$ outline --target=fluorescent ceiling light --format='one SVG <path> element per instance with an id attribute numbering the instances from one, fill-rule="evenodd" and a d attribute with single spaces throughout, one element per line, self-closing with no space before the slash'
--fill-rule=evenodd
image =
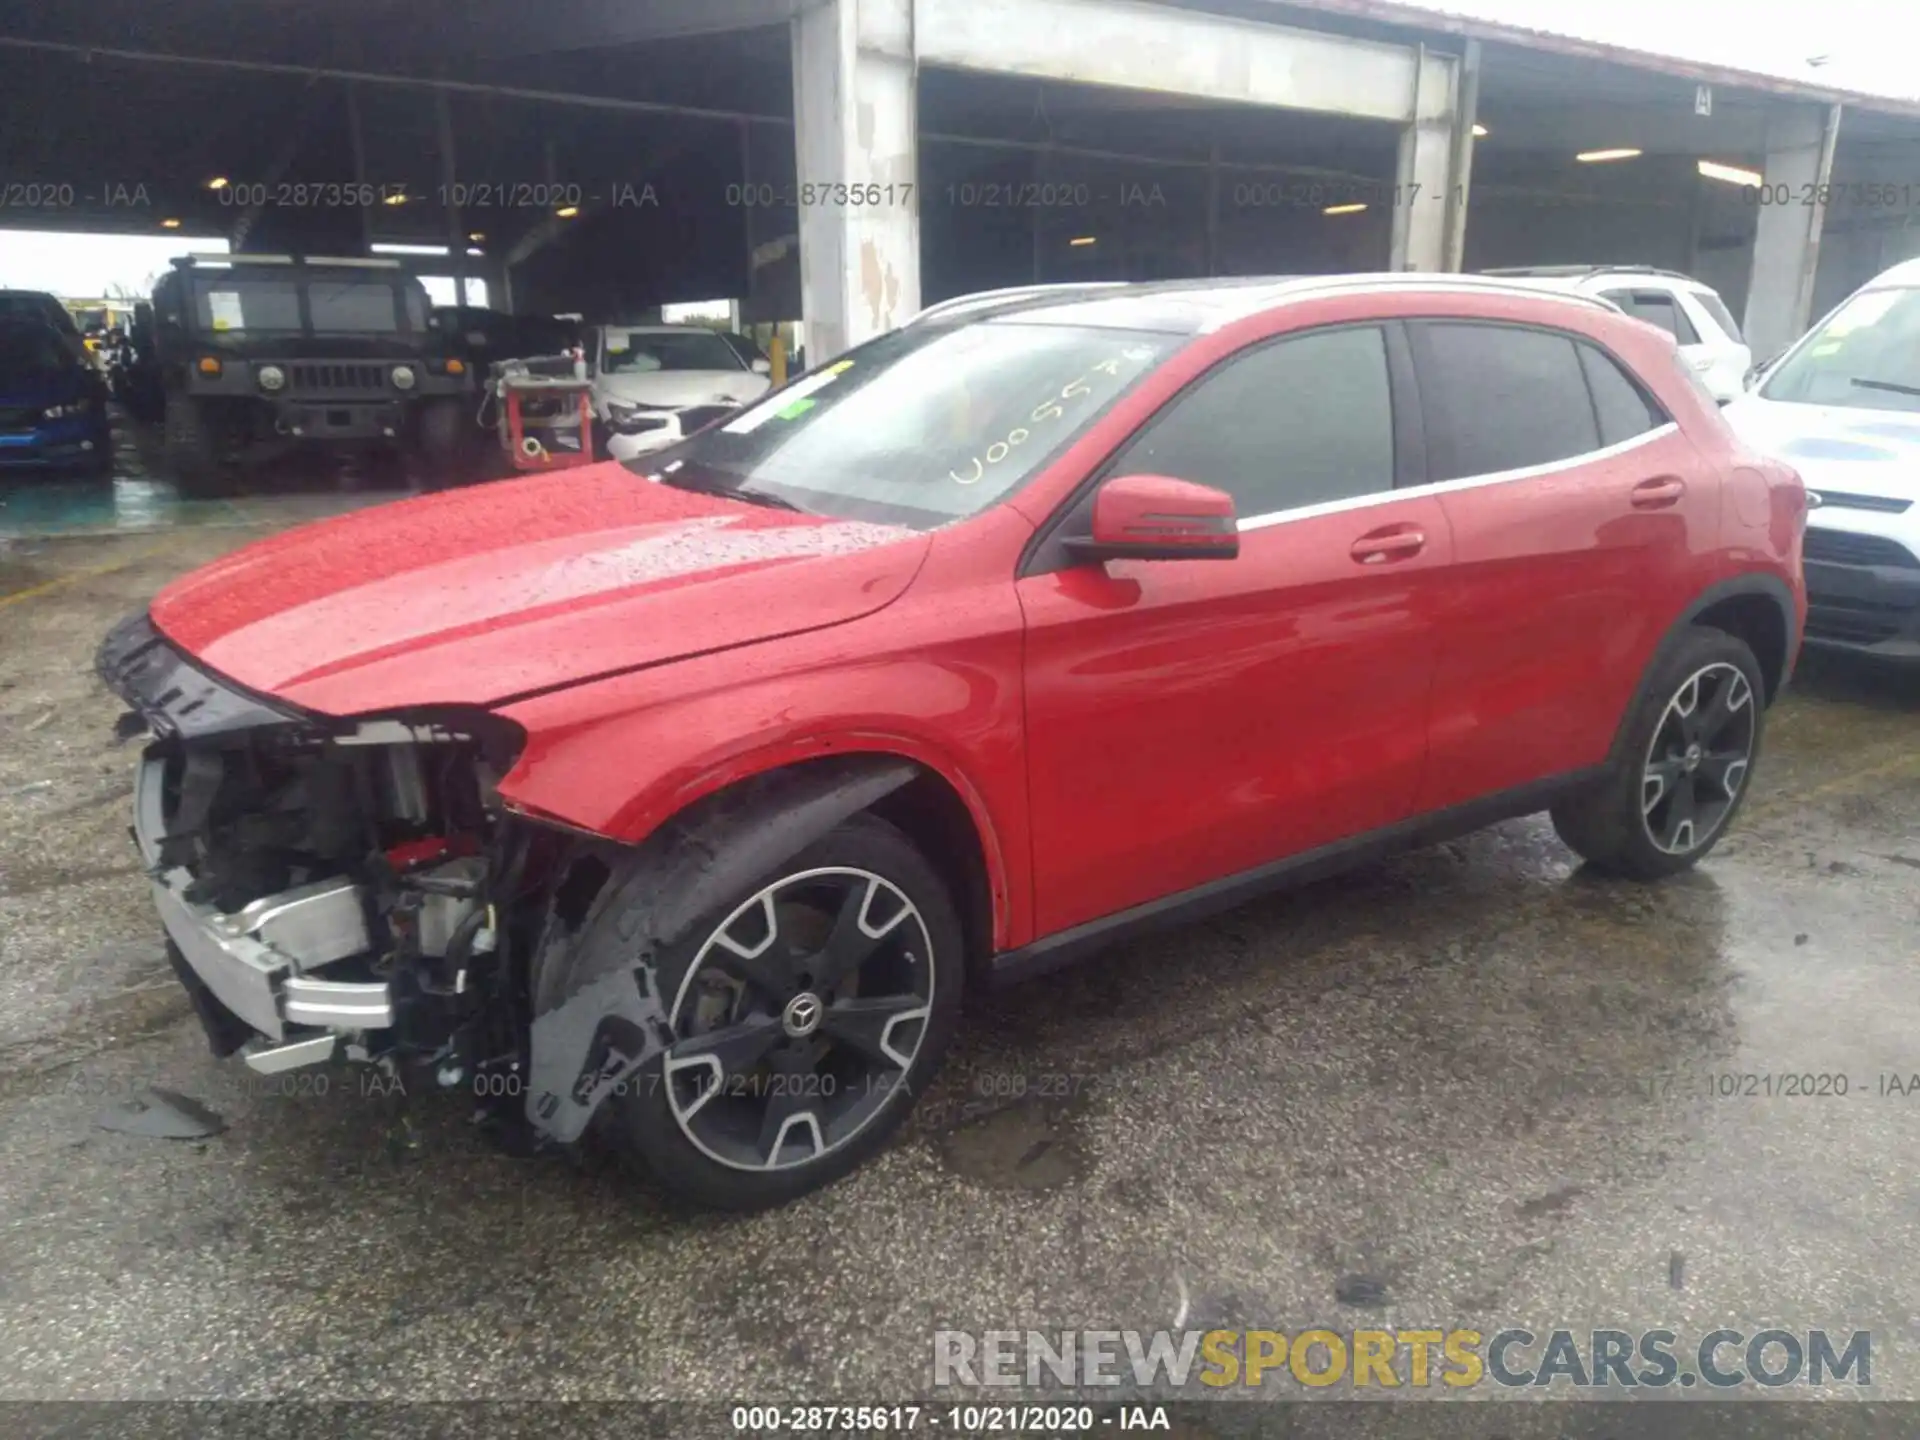
<path id="1" fill-rule="evenodd" d="M 1090 236 L 1073 237 L 1069 241 L 1069 245 L 1075 247 L 1081 247 L 1094 245 L 1098 237 Z"/>
<path id="2" fill-rule="evenodd" d="M 1335 216 L 1359 213 L 1365 211 L 1369 208 L 1367 204 L 1363 202 L 1350 203 L 1326 207 L 1323 213 L 1330 216 Z"/>
<path id="3" fill-rule="evenodd" d="M 1764 176 L 1759 172 L 1703 159 L 1698 162 L 1698 173 L 1704 177 L 1748 187 L 1760 187 L 1764 182 Z"/>
<path id="4" fill-rule="evenodd" d="M 1489 133 L 1488 128 L 1483 124 L 1475 123 L 1472 128 L 1472 133 L 1475 138 L 1485 138 Z"/>
<path id="5" fill-rule="evenodd" d="M 557 217 L 562 218 L 573 218 L 580 214 L 578 206 L 569 205 L 559 208 L 554 212 Z"/>
<path id="6" fill-rule="evenodd" d="M 375 242 L 369 247 L 374 254 L 396 255 L 445 256 L 450 253 L 448 246 L 444 245 L 386 242 Z M 466 254 L 476 256 L 482 255 L 483 251 L 475 247 L 467 247 Z"/>
<path id="7" fill-rule="evenodd" d="M 1641 156 L 1643 152 L 1636 148 L 1616 148 L 1590 151 L 1577 154 L 1576 160 L 1583 163 L 1592 163 L 1631 159 Z"/>
<path id="8" fill-rule="evenodd" d="M 217 176 L 207 181 L 207 188 L 211 190 L 219 190 L 227 187 L 230 183 L 227 177 L 221 176 Z"/>

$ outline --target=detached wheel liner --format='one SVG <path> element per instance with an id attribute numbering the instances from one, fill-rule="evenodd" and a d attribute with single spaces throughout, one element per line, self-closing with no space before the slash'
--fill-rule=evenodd
<path id="1" fill-rule="evenodd" d="M 583 917 L 565 919 L 564 883 L 536 960 L 528 1119 L 554 1139 L 577 1140 L 593 1119 L 601 1136 L 681 1198 L 709 1207 L 744 1210 L 781 1203 L 840 1177 L 881 1147 L 939 1065 L 958 1019 L 965 968 L 963 933 L 946 883 L 906 836 L 867 808 L 916 774 L 907 763 L 818 762 L 743 785 L 633 852 L 606 846 L 586 861 L 613 867 Z"/>

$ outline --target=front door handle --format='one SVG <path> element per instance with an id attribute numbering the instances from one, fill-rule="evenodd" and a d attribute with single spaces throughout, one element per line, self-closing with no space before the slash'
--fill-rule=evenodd
<path id="1" fill-rule="evenodd" d="M 1679 477 L 1669 475 L 1657 477 L 1643 481 L 1633 487 L 1631 502 L 1634 508 L 1653 509 L 1669 507 L 1682 498 L 1686 490 L 1685 482 Z"/>
<path id="2" fill-rule="evenodd" d="M 1425 547 L 1426 537 L 1423 531 L 1413 525 L 1399 525 L 1370 532 L 1354 541 L 1350 548 L 1350 555 L 1356 562 L 1372 565 L 1408 558 L 1419 553 Z"/>

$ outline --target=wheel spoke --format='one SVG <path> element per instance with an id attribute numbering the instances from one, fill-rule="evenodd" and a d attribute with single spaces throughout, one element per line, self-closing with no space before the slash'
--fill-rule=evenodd
<path id="1" fill-rule="evenodd" d="M 765 1166 L 771 1168 L 778 1163 L 782 1149 L 790 1143 L 810 1144 L 812 1158 L 825 1152 L 826 1142 L 821 1120 L 805 1081 L 815 1070 L 808 1048 L 804 1050 L 783 1049 L 774 1053 L 771 1060 L 771 1092 L 767 1097 L 758 1141 Z"/>
<path id="2" fill-rule="evenodd" d="M 1691 776 L 1680 779 L 1672 786 L 1661 831 L 1661 845 L 1674 854 L 1693 849 L 1697 838 L 1695 791 Z"/>
<path id="3" fill-rule="evenodd" d="M 1698 725 L 1700 709 L 1700 676 L 1696 673 L 1679 689 L 1670 705 L 1670 711 L 1677 722 L 1683 738 L 1690 743 L 1698 738 Z"/>
<path id="4" fill-rule="evenodd" d="M 669 1071 L 698 1064 L 719 1072 L 719 1080 L 749 1072 L 764 1059 L 784 1034 L 779 1016 L 756 1015 L 739 1022 L 679 1041 L 668 1052 L 666 1064 Z"/>
<path id="5" fill-rule="evenodd" d="M 1671 793 L 1684 774 L 1684 761 L 1675 757 L 1650 762 L 1643 773 L 1642 792 L 1643 813 L 1651 814 L 1658 804 Z"/>
<path id="6" fill-rule="evenodd" d="M 760 905 L 738 915 L 726 929 L 716 934 L 706 956 L 708 962 L 752 986 L 778 1005 L 791 997 L 796 988 L 792 954 L 788 947 L 781 943 L 776 910 L 770 893 L 762 896 Z M 731 931 L 756 913 L 763 918 L 765 937 L 755 942 L 743 943 L 732 936 Z"/>
<path id="7" fill-rule="evenodd" d="M 852 1046 L 871 1058 L 905 1069 L 910 1065 L 916 1046 L 902 1046 L 898 1032 L 901 1027 L 926 1018 L 929 1012 L 928 1002 L 917 996 L 863 997 L 839 1001 L 827 1006 L 821 1021 L 821 1031 Z"/>
<path id="8" fill-rule="evenodd" d="M 864 886 L 855 886 L 848 891 L 823 949 L 812 961 L 811 987 L 820 993 L 830 993 L 858 970 L 877 948 L 879 941 L 905 920 L 913 911 L 903 903 L 891 914 L 882 913 L 877 920 L 874 914 L 875 902 L 880 890 L 879 881 L 870 879 Z"/>
<path id="9" fill-rule="evenodd" d="M 1710 702 L 1696 713 L 1692 738 L 1699 740 L 1704 745 L 1711 745 L 1751 700 L 1751 691 L 1743 675 L 1736 671 L 1728 671 Z"/>
<path id="10" fill-rule="evenodd" d="M 1730 801 L 1736 796 L 1748 768 L 1748 760 L 1744 753 L 1709 754 L 1702 759 L 1698 772 L 1700 779 L 1721 792 L 1719 797 Z"/>

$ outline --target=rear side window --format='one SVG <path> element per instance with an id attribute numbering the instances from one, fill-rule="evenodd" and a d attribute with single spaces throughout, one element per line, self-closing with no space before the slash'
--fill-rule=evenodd
<path id="1" fill-rule="evenodd" d="M 1683 345 L 1700 343 L 1699 334 L 1673 295 L 1659 290 L 1603 291 L 1604 297 L 1618 305 L 1631 316 L 1664 329 Z"/>
<path id="2" fill-rule="evenodd" d="M 1394 482 L 1394 443 L 1385 336 L 1377 326 L 1325 330 L 1266 344 L 1222 363 L 1159 413 L 1121 452 L 1110 472 L 1161 474 L 1218 488 L 1231 494 L 1242 519 L 1309 505 L 1391 490 Z"/>
<path id="3" fill-rule="evenodd" d="M 1617 445 L 1665 424 L 1669 417 L 1633 378 L 1614 360 L 1595 346 L 1578 343 L 1579 357 L 1591 392 L 1602 446 Z"/>
<path id="4" fill-rule="evenodd" d="M 1412 326 L 1421 390 L 1429 426 L 1429 478 L 1434 482 L 1549 465 L 1601 448 L 1600 429 L 1576 342 L 1564 335 L 1512 326 L 1461 322 L 1434 322 Z"/>

